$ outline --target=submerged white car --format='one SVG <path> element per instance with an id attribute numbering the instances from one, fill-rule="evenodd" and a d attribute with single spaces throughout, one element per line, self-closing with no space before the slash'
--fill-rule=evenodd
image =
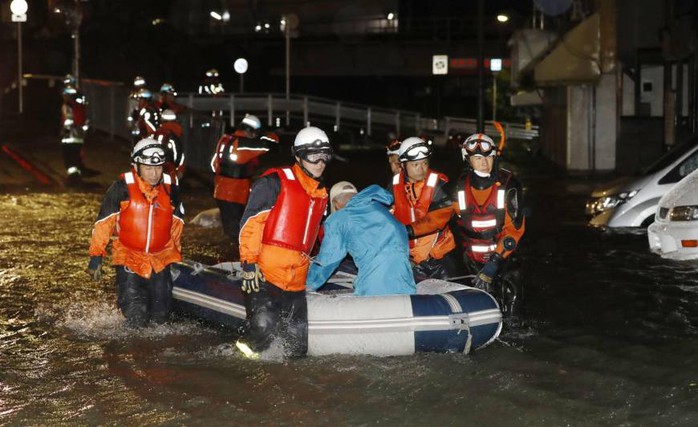
<path id="1" fill-rule="evenodd" d="M 693 137 L 664 154 L 653 164 L 635 176 L 625 177 L 607 184 L 594 190 L 590 198 L 587 202 L 585 212 L 590 218 L 589 223 L 594 226 L 611 227 L 646 227 L 654 221 L 658 203 L 661 197 L 669 191 L 675 184 L 698 168 L 698 137 Z"/>
<path id="2" fill-rule="evenodd" d="M 698 259 L 698 169 L 685 177 L 660 199 L 655 217 L 655 222 L 648 227 L 648 238 L 651 251 L 660 255 L 665 258 L 679 260 Z"/>

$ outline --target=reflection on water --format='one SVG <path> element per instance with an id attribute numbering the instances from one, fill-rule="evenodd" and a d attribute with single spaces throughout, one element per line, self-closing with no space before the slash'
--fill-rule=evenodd
<path id="1" fill-rule="evenodd" d="M 561 196 L 544 178 L 524 175 L 532 211 L 521 256 L 524 264 L 526 312 L 522 323 L 506 331 L 498 342 L 469 356 L 428 354 L 386 358 L 337 356 L 288 361 L 279 358 L 258 362 L 241 359 L 233 349 L 234 334 L 187 321 L 135 331 L 124 328 L 114 303 L 113 271 L 99 284 L 89 280 L 85 272 L 89 235 L 101 194 L 17 194 L 0 197 L 0 424 L 45 425 L 78 424 L 177 425 L 224 424 L 401 425 L 695 425 L 698 421 L 698 274 L 695 264 L 662 260 L 649 252 L 643 230 L 612 232 L 584 227 L 582 218 L 583 190 L 560 197 L 560 203 L 548 203 L 549 198 Z M 227 259 L 232 252 L 218 231 L 189 227 L 185 232 L 185 256 L 209 263 Z M 584 188 L 584 182 L 568 179 L 557 187 Z M 205 204 L 209 195 L 190 195 L 193 203 Z"/>

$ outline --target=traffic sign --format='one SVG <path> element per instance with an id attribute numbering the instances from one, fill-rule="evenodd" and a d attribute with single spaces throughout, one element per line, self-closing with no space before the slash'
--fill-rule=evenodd
<path id="1" fill-rule="evenodd" d="M 448 74 L 448 55 L 433 55 L 432 71 L 434 75 L 444 75 Z"/>

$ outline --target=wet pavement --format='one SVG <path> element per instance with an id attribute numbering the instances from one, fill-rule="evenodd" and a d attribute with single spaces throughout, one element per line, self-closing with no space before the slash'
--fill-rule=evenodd
<path id="1" fill-rule="evenodd" d="M 241 359 L 232 349 L 234 334 L 187 321 L 136 331 L 126 329 L 115 306 L 114 274 L 110 270 L 100 283 L 91 282 L 85 273 L 90 232 L 105 188 L 128 166 L 128 150 L 125 144 L 96 134 L 86 145 L 86 164 L 102 172 L 79 187 L 45 186 L 0 154 L 0 385 L 0 425 L 214 425 L 225 424 L 322 425 L 373 425 L 594 426 L 692 426 L 698 424 L 698 271 L 695 263 L 663 260 L 648 251 L 645 230 L 597 230 L 586 226 L 583 211 L 586 195 L 602 177 L 568 175 L 512 146 L 506 165 L 515 171 L 526 188 L 527 232 L 520 251 L 525 285 L 525 311 L 520 323 L 507 328 L 499 341 L 470 355 L 434 354 L 384 358 L 336 356 L 289 361 L 253 362 Z M 3 122 L 0 145 L 8 143 L 62 184 L 59 140 L 46 127 L 25 125 L 10 132 Z M 186 225 L 183 240 L 185 257 L 206 263 L 234 259 L 235 253 L 218 229 Z M 359 187 L 388 180 L 383 154 L 345 153 L 349 161 L 330 164 L 330 180 L 352 179 Z M 215 206 L 206 183 L 192 179 L 184 188 L 187 218 Z M 456 153 L 439 153 L 433 166 L 451 173 L 459 166 Z"/>

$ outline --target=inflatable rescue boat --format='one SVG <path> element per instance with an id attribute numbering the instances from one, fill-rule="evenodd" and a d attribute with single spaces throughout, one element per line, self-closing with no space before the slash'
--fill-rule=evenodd
<path id="1" fill-rule="evenodd" d="M 354 275 L 339 272 L 318 292 L 308 292 L 309 350 L 308 355 L 349 354 L 361 354 L 381 356 L 408 355 L 418 352 L 469 352 L 487 345 L 497 338 L 502 328 L 502 315 L 495 299 L 485 291 L 455 283 L 432 279 L 419 282 L 416 295 L 354 296 L 351 292 L 351 283 Z M 240 268 L 238 263 L 226 263 L 212 266 L 187 261 L 172 265 L 173 281 L 174 311 L 236 329 L 244 325 L 246 315 L 241 288 Z"/>

